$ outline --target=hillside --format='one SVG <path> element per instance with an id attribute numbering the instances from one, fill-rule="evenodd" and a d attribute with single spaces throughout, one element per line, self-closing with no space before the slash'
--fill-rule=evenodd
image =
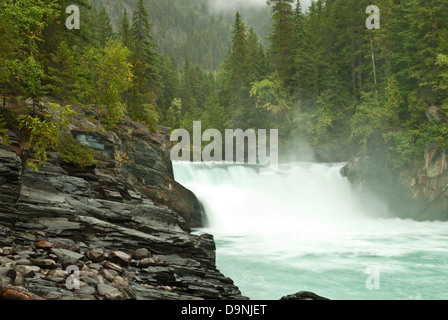
<path id="1" fill-rule="evenodd" d="M 237 10 L 242 10 L 246 23 L 254 27 L 260 38 L 264 38 L 268 30 L 270 22 L 269 17 L 269 7 L 255 7 L 245 3 L 229 5 L 224 11 L 210 3 L 210 0 L 186 0 L 182 1 L 170 0 L 146 0 L 145 4 L 154 27 L 154 39 L 158 47 L 158 52 L 166 56 L 172 57 L 180 67 L 187 57 L 191 63 L 200 65 L 203 69 L 213 71 L 218 70 L 225 56 L 228 52 L 231 42 L 231 34 L 234 15 Z M 90 0 L 94 7 L 98 8 L 104 5 L 110 17 L 115 31 L 119 29 L 124 9 L 126 9 L 130 18 L 137 5 L 137 0 Z"/>

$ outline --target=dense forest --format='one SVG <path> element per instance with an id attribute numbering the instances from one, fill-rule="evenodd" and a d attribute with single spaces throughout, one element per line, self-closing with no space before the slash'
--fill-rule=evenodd
<path id="1" fill-rule="evenodd" d="M 446 114 L 448 101 L 448 2 L 441 0 L 379 0 L 375 2 L 381 13 L 380 29 L 369 30 L 366 26 L 368 0 L 316 0 L 304 11 L 299 0 L 267 0 L 271 25 L 264 35 L 262 22 L 256 28 L 250 24 L 243 13 L 235 12 L 230 26 L 227 16 L 211 14 L 206 1 L 142 1 L 108 1 L 108 10 L 100 2 L 53 0 L 1 0 L 0 5 L 0 89 L 4 108 L 9 103 L 31 99 L 34 108 L 18 117 L 3 110 L 0 116 L 0 129 L 16 123 L 32 133 L 38 126 L 41 138 L 48 127 L 47 118 L 34 112 L 43 97 L 52 97 L 60 104 L 53 112 L 70 113 L 69 105 L 97 108 L 104 125 L 114 129 L 126 114 L 156 131 L 156 124 L 191 129 L 194 120 L 201 120 L 204 128 L 279 129 L 282 146 L 289 146 L 302 136 L 315 145 L 331 142 L 353 146 L 361 152 L 371 134 L 377 133 L 390 145 L 389 158 L 392 165 L 402 166 L 420 158 L 427 144 L 436 144 L 443 148 L 448 147 Z M 77 3 L 81 12 L 81 28 L 69 30 L 65 25 L 67 6 Z"/>

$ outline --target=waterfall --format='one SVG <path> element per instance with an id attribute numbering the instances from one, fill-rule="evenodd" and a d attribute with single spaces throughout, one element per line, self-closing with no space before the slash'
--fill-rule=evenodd
<path id="1" fill-rule="evenodd" d="M 295 163 L 280 166 L 277 174 L 270 176 L 260 175 L 256 167 L 245 165 L 231 165 L 219 163 L 186 163 L 178 162 L 173 165 L 176 180 L 194 192 L 204 206 L 209 224 L 206 229 L 198 231 L 214 234 L 217 244 L 217 267 L 232 278 L 247 296 L 254 299 L 277 299 L 284 295 L 302 291 L 311 291 L 331 299 L 389 299 L 447 298 L 448 294 L 444 288 L 448 283 L 446 272 L 437 266 L 448 262 L 448 250 L 445 245 L 448 238 L 448 224 L 444 222 L 420 222 L 393 218 L 384 205 L 374 199 L 361 198 L 352 188 L 350 183 L 339 173 L 344 164 Z M 367 286 L 371 270 L 376 270 L 381 279 L 381 286 Z"/>

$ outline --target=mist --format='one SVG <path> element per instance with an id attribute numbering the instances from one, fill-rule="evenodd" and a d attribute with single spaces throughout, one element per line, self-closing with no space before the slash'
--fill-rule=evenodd
<path id="1" fill-rule="evenodd" d="M 257 9 L 262 8 L 267 6 L 266 0 L 209 0 L 210 8 L 211 12 L 215 13 L 219 12 L 224 13 L 233 13 L 239 9 Z M 313 0 L 302 0 L 301 2 L 303 10 L 306 10 L 309 6 Z"/>

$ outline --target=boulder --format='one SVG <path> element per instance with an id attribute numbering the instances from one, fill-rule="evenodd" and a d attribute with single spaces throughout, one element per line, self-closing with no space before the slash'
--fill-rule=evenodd
<path id="1" fill-rule="evenodd" d="M 131 262 L 132 259 L 131 256 L 121 251 L 112 251 L 114 252 L 109 253 L 108 258 L 114 263 L 119 265 L 123 267 L 128 267 Z"/>
<path id="2" fill-rule="evenodd" d="M 94 262 L 100 262 L 104 260 L 106 256 L 103 249 L 91 249 L 93 250 L 86 251 L 85 254 L 86 257 Z"/>
<path id="3" fill-rule="evenodd" d="M 136 260 L 141 260 L 145 258 L 149 258 L 151 257 L 151 253 L 148 249 L 144 248 L 142 248 L 135 250 L 132 254 L 132 258 Z"/>
<path id="4" fill-rule="evenodd" d="M 310 292 L 303 291 L 295 294 L 282 297 L 280 300 L 284 301 L 299 300 L 303 301 L 310 300 L 318 301 L 329 300 L 329 299 L 319 296 L 317 294 Z"/>

